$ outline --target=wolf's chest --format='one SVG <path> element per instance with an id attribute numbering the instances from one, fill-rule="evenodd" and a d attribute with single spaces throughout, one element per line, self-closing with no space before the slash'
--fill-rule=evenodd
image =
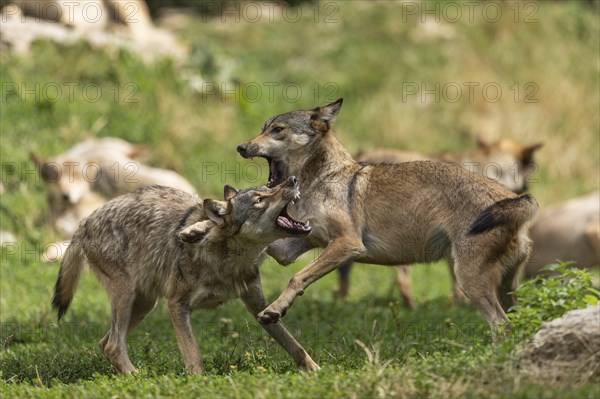
<path id="1" fill-rule="evenodd" d="M 208 270 L 196 284 L 190 295 L 189 303 L 191 308 L 213 309 L 231 300 L 238 298 L 247 291 L 247 284 L 255 278 L 256 274 L 250 269 L 242 273 L 211 273 Z"/>
<path id="2" fill-rule="evenodd" d="M 200 284 L 195 289 L 190 296 L 189 304 L 192 309 L 200 308 L 207 309 L 213 309 L 229 301 L 240 297 L 245 290 L 246 289 L 245 284 Z"/>

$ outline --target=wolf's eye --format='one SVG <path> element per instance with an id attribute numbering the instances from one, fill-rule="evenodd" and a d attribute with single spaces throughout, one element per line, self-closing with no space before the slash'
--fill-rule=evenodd
<path id="1" fill-rule="evenodd" d="M 277 134 L 275 133 L 280 133 L 284 128 L 279 126 L 272 128 L 271 132 Z"/>
<path id="2" fill-rule="evenodd" d="M 262 199 L 261 197 L 256 197 L 255 202 L 256 204 L 261 203 Z"/>

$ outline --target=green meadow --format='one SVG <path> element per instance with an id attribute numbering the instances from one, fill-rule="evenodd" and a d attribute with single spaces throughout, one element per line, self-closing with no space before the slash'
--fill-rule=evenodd
<path id="1" fill-rule="evenodd" d="M 0 396 L 5 397 L 232 397 L 236 398 L 347 397 L 442 397 L 597 398 L 600 394 L 598 382 L 552 386 L 520 374 L 510 345 L 492 345 L 486 322 L 473 307 L 452 305 L 450 278 L 445 264 L 414 265 L 413 281 L 418 311 L 405 310 L 394 283 L 395 268 L 358 265 L 353 270 L 350 296 L 346 301 L 336 298 L 337 274 L 333 273 L 312 285 L 283 319 L 321 368 L 316 374 L 299 373 L 288 355 L 269 338 L 238 300 L 211 312 L 195 311 L 192 324 L 207 368 L 204 376 L 186 374 L 166 307 L 162 302 L 128 339 L 129 354 L 139 373 L 129 377 L 117 376 L 96 345 L 111 325 L 107 294 L 92 274 L 85 272 L 68 315 L 58 324 L 50 302 L 59 266 L 42 262 L 40 254 L 57 236 L 48 223 L 46 189 L 30 158 L 31 151 L 47 158 L 65 151 L 88 136 L 115 136 L 149 147 L 149 164 L 176 170 L 188 179 L 204 198 L 221 198 L 224 183 L 244 188 L 266 183 L 268 170 L 265 160 L 242 160 L 235 147 L 259 134 L 266 118 L 297 108 L 313 108 L 343 97 L 345 102 L 333 130 L 352 153 L 385 146 L 429 153 L 474 149 L 477 134 L 492 141 L 506 136 L 524 143 L 545 143 L 535 158 L 538 166 L 530 192 L 544 206 L 598 189 L 600 157 L 600 9 L 597 2 L 507 2 L 477 3 L 470 11 L 458 2 L 325 1 L 286 8 L 286 14 L 255 20 L 255 14 L 209 16 L 189 11 L 165 15 L 159 21 L 170 27 L 190 50 L 190 59 L 181 65 L 165 59 L 149 65 L 125 50 L 92 48 L 84 42 L 67 47 L 41 40 L 27 56 L 4 51 L 0 60 L 2 88 L 0 132 L 3 194 L 0 206 L 1 230 L 13 233 L 17 242 L 3 245 L 0 267 Z M 286 268 L 269 259 L 261 266 L 267 298 L 274 300 L 294 274 L 319 254 L 315 250 Z M 426 6 L 435 14 L 422 13 Z"/>

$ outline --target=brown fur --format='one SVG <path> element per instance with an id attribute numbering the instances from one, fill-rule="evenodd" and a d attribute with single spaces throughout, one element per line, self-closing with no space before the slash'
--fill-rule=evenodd
<path id="1" fill-rule="evenodd" d="M 112 327 L 100 342 L 100 347 L 117 370 L 127 374 L 135 370 L 127 354 L 126 337 L 154 307 L 160 297 L 166 297 L 180 349 L 188 369 L 192 372 L 203 372 L 203 364 L 191 326 L 191 311 L 198 308 L 212 309 L 231 299 L 241 298 L 254 317 L 268 305 L 262 291 L 258 266 L 264 258 L 264 247 L 278 238 L 293 236 L 279 228 L 276 224 L 281 212 L 298 194 L 297 179 L 291 178 L 275 188 L 258 188 L 239 191 L 226 186 L 225 193 L 226 201 L 206 200 L 200 203 L 198 198 L 179 190 L 160 186 L 151 186 L 114 199 L 97 210 L 82 223 L 67 251 L 57 279 L 53 301 L 60 319 L 70 306 L 85 259 L 106 289 L 111 303 Z M 280 322 L 263 328 L 294 358 L 299 367 L 308 370 L 319 369 L 316 364 Z"/>
<path id="2" fill-rule="evenodd" d="M 406 162 L 422 160 L 436 160 L 451 163 L 456 163 L 473 172 L 494 179 L 516 193 L 523 193 L 528 190 L 529 180 L 537 170 L 534 160 L 534 153 L 543 146 L 542 142 L 530 145 L 524 145 L 512 139 L 506 138 L 491 143 L 478 136 L 476 142 L 477 148 L 471 151 L 457 152 L 448 152 L 426 155 L 414 152 L 383 148 L 374 150 L 364 154 L 360 154 L 355 158 L 360 162 L 378 163 L 389 162 Z"/>
<path id="3" fill-rule="evenodd" d="M 355 156 L 359 162 L 378 163 L 393 162 L 397 163 L 424 160 L 434 160 L 458 164 L 470 171 L 492 178 L 518 194 L 527 191 L 529 183 L 529 178 L 538 170 L 533 158 L 534 154 L 543 144 L 524 145 L 514 140 L 507 138 L 491 143 L 480 137 L 476 138 L 477 149 L 471 151 L 433 154 L 425 155 L 419 153 L 394 149 L 382 148 Z M 409 266 L 399 266 L 396 282 L 407 309 L 416 309 L 416 304 L 412 292 L 412 284 Z M 338 294 L 343 298 L 348 295 L 350 282 L 349 276 L 352 264 L 349 263 L 338 269 L 340 273 Z M 461 290 L 453 283 L 453 297 L 455 303 L 463 303 L 467 300 Z M 454 274 L 451 267 L 450 273 Z"/>
<path id="4" fill-rule="evenodd" d="M 471 173 L 458 166 L 434 161 L 411 162 L 396 164 L 357 164 L 330 130 L 341 108 L 341 100 L 315 110 L 290 112 L 269 119 L 260 135 L 248 143 L 238 146 L 238 150 L 244 157 L 264 157 L 270 160 L 272 180 L 277 183 L 287 176 L 297 175 L 303 187 L 303 197 L 290 211 L 293 217 L 304 219 L 308 218 L 313 226 L 313 233 L 305 238 L 278 241 L 270 246 L 269 253 L 283 264 L 292 262 L 304 251 L 317 246 L 326 248 L 319 257 L 295 275 L 277 300 L 258 315 L 263 323 L 275 323 L 310 284 L 349 261 L 389 265 L 429 262 L 444 258 L 452 260 L 459 286 L 480 310 L 492 328 L 507 321 L 505 311 L 512 305 L 513 297 L 508 293 L 515 288 L 517 272 L 530 253 L 530 241 L 527 235 L 526 223 L 536 212 L 537 204 L 531 196 L 518 196 L 493 180 Z M 511 206 L 501 205 L 510 199 Z"/>
<path id="5" fill-rule="evenodd" d="M 558 260 L 567 261 L 575 261 L 577 267 L 591 267 L 600 265 L 600 193 L 596 191 L 546 208 L 542 210 L 531 225 L 531 236 L 535 244 L 535 249 L 525 268 L 526 277 L 532 277 L 540 273 L 541 268 Z"/>

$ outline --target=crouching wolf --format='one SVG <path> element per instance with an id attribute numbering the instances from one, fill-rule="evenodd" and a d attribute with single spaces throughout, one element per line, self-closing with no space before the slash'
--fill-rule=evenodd
<path id="1" fill-rule="evenodd" d="M 266 324 L 276 322 L 284 315 L 297 296 L 302 294 L 309 285 L 349 261 L 387 265 L 409 264 L 434 261 L 445 258 L 452 262 L 458 285 L 483 314 L 492 329 L 508 320 L 505 313 L 513 304 L 514 297 L 509 293 L 514 290 L 519 269 L 527 261 L 531 248 L 526 225 L 538 209 L 537 202 L 529 195 L 517 195 L 495 181 L 469 172 L 459 166 L 435 161 L 422 161 L 393 164 L 377 164 L 357 163 L 335 137 L 331 129 L 342 105 L 341 99 L 331 104 L 311 110 L 290 112 L 270 118 L 265 124 L 259 136 L 237 148 L 242 157 L 265 157 L 270 165 L 269 187 L 278 184 L 288 176 L 297 175 L 303 188 L 303 197 L 288 211 L 296 218 L 309 219 L 314 231 L 308 237 L 280 240 L 271 245 L 267 251 L 281 264 L 289 264 L 305 251 L 315 247 L 326 248 L 319 257 L 295 275 L 277 300 L 259 314 L 259 320 Z"/>
<path id="2" fill-rule="evenodd" d="M 310 233 L 311 227 L 290 218 L 286 209 L 299 195 L 297 178 L 291 177 L 275 188 L 262 187 L 239 191 L 225 185 L 225 202 L 208 199 L 200 203 L 198 198 L 179 190 L 161 186 L 150 186 L 114 199 L 97 210 L 82 223 L 66 253 L 56 282 L 53 304 L 58 311 L 59 320 L 66 312 L 72 300 L 85 259 L 105 287 L 111 303 L 112 326 L 100 343 L 100 347 L 117 370 L 122 373 L 128 374 L 135 370 L 128 356 L 125 342 L 127 336 L 155 306 L 159 297 L 166 297 L 179 347 L 189 372 L 203 372 L 203 363 L 191 326 L 191 311 L 197 308 L 212 309 L 231 299 L 241 298 L 254 317 L 268 305 L 262 290 L 258 267 L 264 258 L 264 248 L 278 238 L 304 236 Z M 293 358 L 300 368 L 314 371 L 319 367 L 280 322 L 263 327 Z"/>

